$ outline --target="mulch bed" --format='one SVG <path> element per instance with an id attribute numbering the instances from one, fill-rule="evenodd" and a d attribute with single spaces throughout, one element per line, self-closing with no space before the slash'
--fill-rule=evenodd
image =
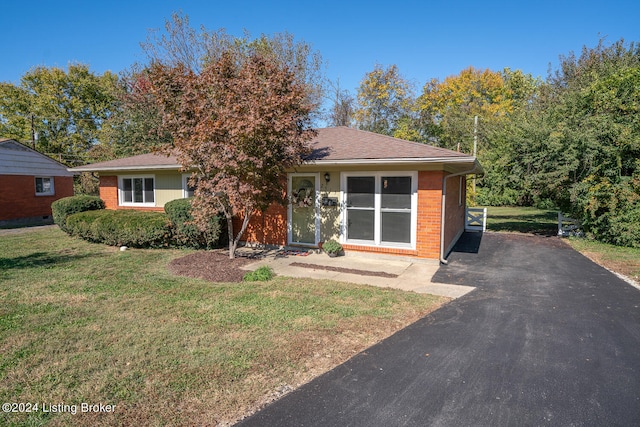
<path id="1" fill-rule="evenodd" d="M 171 272 L 176 275 L 198 278 L 220 283 L 233 282 L 241 282 L 243 277 L 248 271 L 242 270 L 239 268 L 255 261 L 255 259 L 236 256 L 235 260 L 228 257 L 228 251 L 203 251 L 190 254 L 173 260 L 169 263 L 168 267 Z"/>
<path id="2" fill-rule="evenodd" d="M 294 262 L 290 264 L 291 266 L 331 271 L 354 274 L 366 276 L 382 277 L 389 278 L 397 278 L 399 275 L 384 272 L 363 270 L 321 265 L 305 263 Z"/>
<path id="3" fill-rule="evenodd" d="M 169 263 L 168 267 L 171 272 L 176 275 L 197 278 L 219 283 L 240 282 L 247 271 L 239 268 L 255 261 L 256 257 L 246 257 L 236 255 L 236 259 L 230 259 L 226 250 L 224 251 L 208 251 L 196 252 L 173 260 Z M 397 275 L 384 272 L 363 270 L 298 262 L 292 262 L 292 266 L 300 267 L 319 270 L 324 270 L 368 276 L 391 278 L 397 278 Z"/>

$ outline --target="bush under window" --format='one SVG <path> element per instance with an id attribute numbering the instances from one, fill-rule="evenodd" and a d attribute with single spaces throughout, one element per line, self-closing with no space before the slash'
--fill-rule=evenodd
<path id="1" fill-rule="evenodd" d="M 128 210 L 101 210 L 83 212 L 70 215 L 67 219 L 67 227 L 69 234 L 80 237 L 86 240 L 98 243 L 102 243 L 113 246 L 146 247 L 166 247 L 172 245 L 172 234 L 168 216 L 161 212 L 147 212 Z"/>
<path id="2" fill-rule="evenodd" d="M 219 215 L 212 218 L 206 230 L 202 231 L 193 223 L 193 217 L 191 213 L 191 205 L 192 197 L 185 199 L 177 199 L 166 203 L 164 209 L 170 221 L 175 242 L 178 246 L 196 248 L 213 248 L 223 246 L 227 244 L 227 235 L 226 220 L 223 216 Z"/>
<path id="3" fill-rule="evenodd" d="M 96 210 L 100 210 L 105 208 L 105 202 L 96 196 L 80 195 L 78 196 L 74 196 L 62 198 L 52 203 L 51 207 L 54 221 L 63 231 L 68 232 L 67 224 L 67 220 L 70 215 L 81 212 Z"/>

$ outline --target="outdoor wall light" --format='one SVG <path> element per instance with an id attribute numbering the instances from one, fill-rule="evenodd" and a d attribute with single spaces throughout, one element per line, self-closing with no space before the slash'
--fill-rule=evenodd
<path id="1" fill-rule="evenodd" d="M 326 182 L 326 183 L 330 182 L 330 175 L 328 172 L 324 174 L 324 178 Z"/>

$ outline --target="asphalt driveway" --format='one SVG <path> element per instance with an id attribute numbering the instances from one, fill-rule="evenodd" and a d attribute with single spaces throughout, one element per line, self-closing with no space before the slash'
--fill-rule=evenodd
<path id="1" fill-rule="evenodd" d="M 537 426 L 623 426 L 640 425 L 640 291 L 571 249 L 556 237 L 485 233 L 480 243 L 467 236 L 449 257 L 450 264 L 439 268 L 433 281 L 476 286 L 476 290 L 458 299 L 288 395 L 239 424 L 245 426 Z"/>

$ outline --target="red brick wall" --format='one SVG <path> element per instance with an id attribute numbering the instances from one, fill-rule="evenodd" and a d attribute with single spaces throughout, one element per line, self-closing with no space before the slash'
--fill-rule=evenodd
<path id="1" fill-rule="evenodd" d="M 440 255 L 440 230 L 442 198 L 442 187 L 444 171 L 420 171 L 418 175 L 418 196 L 417 229 L 417 238 L 416 246 L 418 257 L 438 259 Z"/>
<path id="2" fill-rule="evenodd" d="M 0 216 L 0 220 L 10 220 L 51 215 L 51 203 L 61 198 L 74 195 L 73 184 L 73 177 L 54 177 L 54 190 L 55 194 L 51 196 L 35 196 L 35 177 L 27 175 L 0 175 Z"/>
<path id="3" fill-rule="evenodd" d="M 444 247 L 445 251 L 450 248 L 454 241 L 464 229 L 465 217 L 466 179 L 461 176 L 451 178 L 447 180 L 447 189 L 445 219 L 445 232 Z"/>
<path id="4" fill-rule="evenodd" d="M 417 250 L 397 248 L 380 247 L 372 246 L 365 246 L 349 244 L 342 244 L 344 250 L 351 251 L 368 252 L 372 253 L 385 254 L 415 257 L 419 256 Z"/>
<path id="5" fill-rule="evenodd" d="M 258 212 L 254 213 L 241 240 L 250 243 L 256 243 L 272 245 L 287 245 L 287 207 L 279 204 L 272 204 L 264 213 Z M 238 233 L 242 225 L 243 218 L 238 216 L 234 218 L 233 224 L 234 228 L 234 233 Z"/>
<path id="6" fill-rule="evenodd" d="M 118 183 L 117 176 L 100 176 L 99 181 L 100 198 L 105 202 L 106 209 L 118 209 Z"/>

